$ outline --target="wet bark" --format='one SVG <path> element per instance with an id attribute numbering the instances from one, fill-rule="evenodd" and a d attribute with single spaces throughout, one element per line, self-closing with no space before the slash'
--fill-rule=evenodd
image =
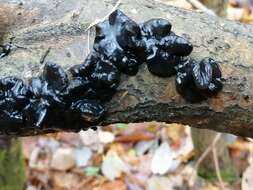
<path id="1" fill-rule="evenodd" d="M 190 104 L 184 101 L 176 91 L 175 86 L 175 78 L 162 78 L 154 76 L 148 72 L 144 63 L 141 67 L 139 73 L 133 77 L 123 76 L 117 93 L 111 101 L 107 103 L 108 113 L 101 125 L 120 122 L 131 122 L 154 121 L 177 122 L 191 125 L 192 127 L 205 128 L 221 132 L 231 133 L 242 136 L 253 137 L 253 31 L 253 27 L 215 17 L 201 13 L 195 13 L 163 5 L 150 0 L 126 0 L 118 7 L 136 21 L 141 22 L 151 18 L 162 17 L 171 21 L 175 32 L 188 38 L 194 45 L 194 50 L 191 57 L 198 60 L 208 56 L 220 62 L 224 80 L 224 88 L 218 96 L 198 104 Z M 87 28 L 95 19 L 101 18 L 113 8 L 115 1 L 87 0 L 81 2 L 73 0 L 58 2 L 54 0 L 47 0 L 40 3 L 36 1 L 30 1 L 21 5 L 14 1 L 10 4 L 7 0 L 0 0 L 8 6 L 16 9 L 17 21 L 5 39 L 7 43 L 11 38 L 15 48 L 9 56 L 0 60 L 0 77 L 12 75 L 24 78 L 27 78 L 37 73 L 42 66 L 41 59 L 50 47 L 50 51 L 43 62 L 50 60 L 59 63 L 66 69 L 72 65 L 81 63 L 88 53 Z M 93 32 L 90 38 L 92 42 Z"/>

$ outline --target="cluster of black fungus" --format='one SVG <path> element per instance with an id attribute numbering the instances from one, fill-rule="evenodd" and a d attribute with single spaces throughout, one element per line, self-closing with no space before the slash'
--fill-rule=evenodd
<path id="1" fill-rule="evenodd" d="M 221 74 L 220 68 L 217 62 L 210 58 L 205 58 L 199 63 L 188 57 L 193 49 L 192 44 L 186 39 L 177 35 L 171 31 L 171 24 L 167 20 L 161 19 L 152 19 L 140 25 L 141 35 L 142 40 L 141 44 L 143 48 L 145 61 L 150 72 L 161 77 L 169 77 L 176 74 L 176 89 L 187 101 L 192 103 L 199 102 L 206 99 L 211 96 L 215 95 L 222 89 Z"/>
<path id="2" fill-rule="evenodd" d="M 219 66 L 217 62 L 210 58 L 204 58 L 201 62 L 197 63 L 197 62 L 193 60 L 188 58 L 181 62 L 176 68 L 177 72 L 176 77 L 176 88 L 179 93 L 189 102 L 196 103 L 204 100 L 211 96 L 215 95 L 221 90 L 223 86 L 221 80 L 221 71 Z"/>
<path id="3" fill-rule="evenodd" d="M 145 49 L 146 61 L 149 71 L 154 74 L 163 77 L 170 77 L 176 73 L 175 67 L 181 62 L 182 57 L 187 56 L 191 53 L 193 47 L 190 42 L 185 39 L 181 37 L 176 35 L 175 33 L 171 31 L 171 25 L 169 21 L 162 19 L 152 19 L 140 25 L 141 29 L 142 38 L 145 45 Z"/>
<path id="4" fill-rule="evenodd" d="M 58 65 L 54 63 L 48 62 L 45 66 L 42 74 L 38 77 L 31 78 L 27 85 L 20 79 L 13 77 L 7 77 L 0 80 L 0 116 L 1 126 L 11 133 L 16 130 L 17 131 L 27 128 L 34 128 L 35 130 L 58 129 L 68 129 L 70 125 L 72 130 L 79 130 L 99 121 L 100 117 L 104 114 L 105 110 L 100 104 L 98 100 L 92 100 L 88 99 L 84 96 L 80 96 L 83 92 L 85 93 L 90 87 L 91 83 L 80 79 L 76 78 L 70 80 L 64 70 Z"/>
<path id="5" fill-rule="evenodd" d="M 171 24 L 167 20 L 161 19 L 153 19 L 139 25 L 133 21 L 120 11 L 116 10 L 109 17 L 109 19 L 101 23 L 96 26 L 96 35 L 93 48 L 83 63 L 74 66 L 66 73 L 58 64 L 50 62 L 46 63 L 43 71 L 39 77 L 32 78 L 26 83 L 19 79 L 14 77 L 7 77 L 0 80 L 0 124 L 11 132 L 20 129 L 32 128 L 33 130 L 68 129 L 75 130 L 86 129 L 95 124 L 99 123 L 105 112 L 104 103 L 110 100 L 115 93 L 120 82 L 120 74 L 135 75 L 138 71 L 140 63 L 146 62 L 150 72 L 161 77 L 168 77 L 176 74 L 176 84 L 178 92 L 187 100 L 191 102 L 195 102 L 200 101 L 220 91 L 222 87 L 219 65 L 213 59 L 204 59 L 199 64 L 187 57 L 192 51 L 193 47 L 189 41 L 177 35 L 171 31 Z"/>

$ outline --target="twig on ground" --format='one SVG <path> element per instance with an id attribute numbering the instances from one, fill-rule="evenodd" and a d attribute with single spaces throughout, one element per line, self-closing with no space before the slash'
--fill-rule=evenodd
<path id="1" fill-rule="evenodd" d="M 51 48 L 50 46 L 42 56 L 40 60 L 40 64 L 43 64 L 46 58 L 50 52 Z"/>
<path id="2" fill-rule="evenodd" d="M 222 179 L 220 171 L 219 162 L 217 155 L 217 151 L 215 145 L 216 144 L 212 144 L 212 150 L 214 162 L 216 174 L 220 184 L 220 188 L 223 190 L 225 189 L 223 180 Z"/>
<path id="3" fill-rule="evenodd" d="M 215 137 L 211 145 L 209 145 L 207 149 L 203 153 L 197 161 L 195 165 L 195 167 L 196 171 L 199 167 L 199 166 L 201 163 L 211 151 L 213 146 L 216 145 L 216 144 L 221 137 L 222 134 L 220 133 L 218 133 Z"/>
<path id="4" fill-rule="evenodd" d="M 87 39 L 87 52 L 88 50 L 87 54 L 91 53 L 90 52 L 90 29 L 88 30 Z"/>
<path id="5" fill-rule="evenodd" d="M 215 12 L 211 10 L 204 5 L 200 2 L 197 0 L 187 0 L 191 5 L 197 9 L 198 9 L 206 13 L 211 15 L 216 16 Z"/>
<path id="6" fill-rule="evenodd" d="M 207 148 L 202 154 L 197 161 L 194 167 L 194 171 L 196 171 L 196 175 L 193 174 L 195 173 L 192 173 L 191 178 L 189 181 L 192 182 L 196 181 L 194 179 L 196 178 L 198 169 L 201 163 L 207 156 L 212 150 L 213 148 L 221 137 L 222 135 L 223 134 L 219 133 L 214 137 L 212 144 L 210 144 Z M 190 186 L 192 186 L 195 184 L 190 184 Z"/>
<path id="7" fill-rule="evenodd" d="M 121 0 L 118 0 L 112 9 L 107 15 L 100 19 L 96 19 L 95 21 L 90 24 L 86 30 L 87 31 L 92 27 L 99 23 L 104 21 L 105 20 L 109 17 L 109 15 L 117 9 L 121 2 Z"/>
<path id="8" fill-rule="evenodd" d="M 85 31 L 89 32 L 88 33 L 88 38 L 87 43 L 88 41 L 87 46 L 88 46 L 87 49 L 89 54 L 90 50 L 90 29 L 94 26 L 101 22 L 102 22 L 108 18 L 110 14 L 116 10 L 120 4 L 121 2 L 121 0 L 118 0 L 115 5 L 114 5 L 112 9 L 107 15 L 100 19 L 97 19 L 91 23 Z"/>

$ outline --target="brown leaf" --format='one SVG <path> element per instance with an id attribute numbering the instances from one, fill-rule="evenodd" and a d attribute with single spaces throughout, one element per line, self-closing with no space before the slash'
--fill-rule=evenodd
<path id="1" fill-rule="evenodd" d="M 174 124 L 167 124 L 167 129 L 166 127 L 167 135 L 169 138 L 171 142 L 171 146 L 176 149 L 180 147 L 181 145 L 181 141 L 186 135 L 185 128 L 186 130 L 185 125 L 173 123 Z"/>
<path id="2" fill-rule="evenodd" d="M 127 190 L 127 186 L 126 185 L 123 181 L 119 180 L 115 180 L 115 181 L 105 183 L 98 188 L 98 190 Z"/>
<path id="3" fill-rule="evenodd" d="M 126 143 L 135 142 L 143 140 L 151 140 L 155 138 L 155 135 L 152 133 L 141 131 L 139 132 L 134 133 L 121 136 L 116 137 L 115 141 L 118 142 Z"/>

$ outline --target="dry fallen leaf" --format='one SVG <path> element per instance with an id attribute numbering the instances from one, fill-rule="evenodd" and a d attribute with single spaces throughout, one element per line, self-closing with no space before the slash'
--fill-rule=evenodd
<path id="1" fill-rule="evenodd" d="M 137 132 L 130 134 L 128 134 L 116 137 L 115 141 L 118 142 L 135 142 L 143 140 L 151 140 L 155 138 L 155 135 L 152 133 L 144 131 L 137 131 Z"/>
<path id="2" fill-rule="evenodd" d="M 181 143 L 181 141 L 186 135 L 186 131 L 185 133 L 186 127 L 185 125 L 173 123 L 174 124 L 167 124 L 166 128 L 167 136 L 168 136 L 170 140 L 172 145 L 175 147 L 180 147 Z"/>
<path id="3" fill-rule="evenodd" d="M 79 133 L 81 140 L 82 141 L 84 145 L 90 145 L 98 143 L 99 139 L 98 136 L 98 132 L 91 129 L 90 129 L 86 131 L 80 131 Z"/>
<path id="4" fill-rule="evenodd" d="M 108 182 L 102 185 L 100 185 L 102 186 L 97 189 L 99 190 L 127 190 L 127 186 L 126 185 L 123 181 L 119 180 L 115 180 L 115 181 Z"/>
<path id="5" fill-rule="evenodd" d="M 113 151 L 109 151 L 105 157 L 102 164 L 101 169 L 103 174 L 106 178 L 110 180 L 114 180 L 116 178 L 120 177 L 123 172 L 128 172 L 128 169 L 126 165 L 118 155 L 117 153 Z"/>
<path id="6" fill-rule="evenodd" d="M 181 162 L 180 160 L 175 160 L 172 155 L 172 151 L 167 142 L 165 142 L 160 145 L 160 146 L 156 151 L 154 155 L 152 160 L 151 167 L 153 173 L 156 174 L 164 175 L 165 174 L 169 171 L 173 171 L 178 167 Z"/>
<path id="7" fill-rule="evenodd" d="M 73 189 L 77 186 L 75 185 L 78 184 L 80 180 L 80 176 L 76 175 L 78 174 L 70 173 L 71 172 L 68 173 L 55 171 L 52 176 L 53 176 L 52 182 L 53 180 L 53 185 L 54 189 Z"/>
<path id="8" fill-rule="evenodd" d="M 253 186 L 253 162 L 250 163 L 250 164 L 243 174 L 242 179 L 242 185 L 241 183 L 242 190 L 252 190 Z"/>
<path id="9" fill-rule="evenodd" d="M 149 179 L 148 179 L 147 183 L 146 190 L 172 190 L 173 188 L 172 184 L 171 183 L 168 178 L 164 177 L 154 176 Z"/>
<path id="10" fill-rule="evenodd" d="M 70 148 L 59 148 L 53 155 L 51 165 L 52 168 L 57 170 L 64 171 L 68 170 L 74 167 L 76 163 L 73 150 Z"/>
<path id="11" fill-rule="evenodd" d="M 90 148 L 86 147 L 81 147 L 83 148 L 75 148 L 73 151 L 75 158 L 76 162 L 76 166 L 79 167 L 83 167 L 87 165 L 92 156 L 92 150 L 91 152 Z"/>
<path id="12" fill-rule="evenodd" d="M 212 184 L 208 183 L 207 186 L 206 186 L 201 190 L 221 190 L 216 186 L 215 186 Z"/>
<path id="13" fill-rule="evenodd" d="M 115 137 L 113 133 L 108 131 L 98 130 L 98 137 L 101 143 L 106 143 L 104 144 L 111 143 L 114 141 Z"/>

